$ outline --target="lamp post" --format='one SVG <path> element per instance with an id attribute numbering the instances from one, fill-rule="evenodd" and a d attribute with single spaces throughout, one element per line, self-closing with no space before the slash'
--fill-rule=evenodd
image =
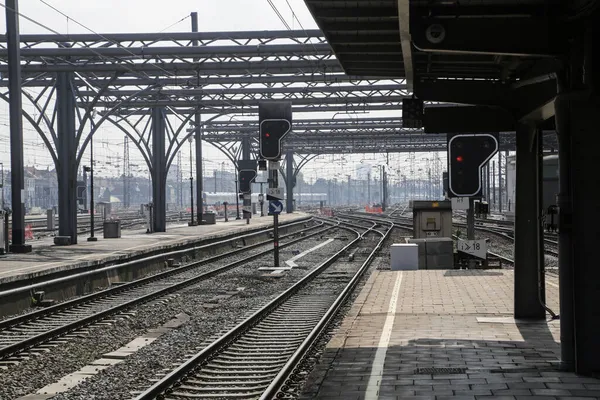
<path id="1" fill-rule="evenodd" d="M 190 226 L 194 226 L 196 225 L 194 221 L 194 205 L 193 184 L 193 156 L 192 149 L 193 135 L 188 138 L 190 145 L 190 187 L 191 209 L 191 220 L 188 225 Z"/>
<path id="2" fill-rule="evenodd" d="M 259 203 L 261 211 L 261 217 L 265 216 L 264 215 L 264 206 L 263 208 L 264 200 L 264 196 L 261 188 L 261 192 L 258 196 Z M 261 185 L 262 187 L 262 184 Z"/>
<path id="3" fill-rule="evenodd" d="M 90 123 L 92 127 L 92 131 L 90 135 L 90 166 L 87 171 L 90 173 L 90 237 L 87 238 L 87 241 L 92 242 L 97 241 L 97 239 L 94 235 L 94 218 L 95 214 L 94 195 L 94 184 L 93 177 L 94 171 L 93 164 L 94 166 L 93 153 L 93 143 L 94 123 L 93 119 L 96 113 L 93 109 L 90 116 Z"/>
<path id="4" fill-rule="evenodd" d="M 3 239 L 3 243 L 0 243 L 0 255 L 2 252 L 7 253 L 9 248 L 8 229 L 8 214 L 5 208 L 4 185 L 4 164 L 0 162 L 0 188 L 2 192 L 1 195 L 1 201 L 0 216 L 4 216 L 0 220 L 4 223 L 0 224 L 0 235 Z"/>
<path id="5" fill-rule="evenodd" d="M 235 182 L 236 188 L 235 192 L 236 200 L 236 220 L 237 220 L 241 219 L 240 215 L 239 206 L 239 200 L 238 185 L 238 181 L 236 178 Z"/>
<path id="6" fill-rule="evenodd" d="M 5 206 L 4 184 L 4 165 L 1 161 L 0 163 L 0 188 L 2 192 L 1 193 L 1 209 L 4 210 Z"/>

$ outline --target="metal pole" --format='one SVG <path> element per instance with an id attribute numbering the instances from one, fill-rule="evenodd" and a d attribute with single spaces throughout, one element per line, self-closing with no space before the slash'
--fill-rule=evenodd
<path id="1" fill-rule="evenodd" d="M 351 205 L 351 176 L 349 175 L 347 175 L 348 183 L 348 205 Z"/>
<path id="2" fill-rule="evenodd" d="M 279 244 L 278 217 L 278 213 L 273 213 L 274 235 L 274 267 L 279 269 Z M 277 161 L 269 161 L 269 172 L 270 176 L 269 181 L 269 188 L 277 188 L 278 184 L 279 162 Z M 287 183 L 290 184 L 290 182 Z"/>
<path id="3" fill-rule="evenodd" d="M 5 208 L 5 200 L 4 181 L 4 164 L 0 162 L 0 168 L 1 166 L 0 175 L 0 188 L 2 189 L 1 196 L 1 205 L 3 211 Z"/>
<path id="4" fill-rule="evenodd" d="M 491 186 L 490 177 L 490 167 L 489 162 L 486 166 L 486 191 L 487 189 L 486 199 L 489 204 L 490 201 L 490 190 Z"/>
<path id="5" fill-rule="evenodd" d="M 18 0 L 5 0 L 8 59 L 9 112 L 10 118 L 11 167 L 12 209 L 13 218 L 12 225 L 12 244 L 10 250 L 16 253 L 24 253 L 31 252 L 31 246 L 25 244 L 25 236 L 24 173 L 23 146 L 22 113 L 21 86 L 20 45 L 18 11 Z"/>
<path id="6" fill-rule="evenodd" d="M 195 135 L 196 143 L 196 183 L 197 205 L 197 223 L 198 225 L 202 224 L 203 220 L 204 207 L 203 190 L 202 144 L 202 136 L 201 115 L 199 111 L 194 114 Z M 191 28 L 192 32 L 198 32 L 198 16 L 197 12 L 191 12 Z M 198 46 L 198 41 L 193 39 L 192 44 L 194 46 Z M 201 96 L 196 97 L 199 103 L 201 100 Z"/>
<path id="7" fill-rule="evenodd" d="M 495 160 L 493 161 L 492 162 L 492 175 L 491 173 L 492 181 L 492 203 L 495 208 L 496 205 L 496 185 L 495 181 L 496 173 L 496 164 Z"/>
<path id="8" fill-rule="evenodd" d="M 237 220 L 241 219 L 240 215 L 239 204 L 238 183 L 237 178 L 235 181 L 236 191 L 235 189 L 236 203 L 236 220 Z"/>
<path id="9" fill-rule="evenodd" d="M 191 220 L 189 224 L 189 226 L 194 226 L 196 225 L 194 219 L 194 203 L 193 182 L 193 160 L 192 145 L 193 137 L 189 136 L 190 150 L 190 190 L 191 208 L 190 206 L 191 214 Z"/>
<path id="10" fill-rule="evenodd" d="M 367 196 L 368 198 L 367 203 L 370 207 L 371 203 L 371 178 L 370 171 L 367 175 Z"/>
<path id="11" fill-rule="evenodd" d="M 503 209 L 503 190 L 502 169 L 502 156 L 500 152 L 498 154 L 498 208 L 500 213 L 502 213 Z"/>
<path id="12" fill-rule="evenodd" d="M 293 155 L 293 151 L 288 151 L 286 154 L 286 213 L 292 213 L 294 204 L 293 200 L 294 178 Z M 298 202 L 299 204 L 301 200 L 300 193 L 300 189 L 297 192 L 299 196 Z"/>
<path id="13" fill-rule="evenodd" d="M 474 227 L 475 223 L 474 208 L 474 198 L 469 197 L 469 208 L 467 211 L 467 239 L 469 240 L 473 240 L 475 239 L 474 234 L 475 232 Z"/>
<path id="14" fill-rule="evenodd" d="M 97 241 L 97 239 L 94 235 L 94 231 L 95 227 L 94 222 L 95 213 L 94 194 L 94 179 L 93 181 L 94 173 L 93 148 L 93 132 L 90 137 L 90 170 L 89 168 L 90 176 L 90 235 L 87 239 L 87 241 L 92 242 Z"/>
<path id="15" fill-rule="evenodd" d="M 507 211 L 511 211 L 509 196 L 507 184 L 508 180 L 508 167 L 509 151 L 505 149 L 505 168 L 504 175 L 505 191 L 504 189 L 505 195 L 505 203 L 507 206 Z"/>
<path id="16" fill-rule="evenodd" d="M 4 164 L 0 162 L 1 171 L 0 172 L 0 188 L 2 189 L 1 198 L 1 205 L 0 214 L 4 215 L 4 219 L 3 223 L 0 227 L 4 235 L 0 235 L 3 239 L 3 243 L 0 243 L 0 247 L 1 245 L 5 254 L 9 251 L 8 226 L 8 213 L 5 212 L 6 208 L 5 207 L 5 202 L 4 179 Z"/>

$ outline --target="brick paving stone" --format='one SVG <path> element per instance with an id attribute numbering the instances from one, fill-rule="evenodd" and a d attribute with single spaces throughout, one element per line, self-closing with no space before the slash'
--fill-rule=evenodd
<path id="1" fill-rule="evenodd" d="M 500 396 L 492 395 L 490 396 L 475 396 L 477 400 L 514 400 L 516 399 L 515 396 Z"/>
<path id="2" fill-rule="evenodd" d="M 512 319 L 513 305 L 513 272 L 509 270 L 472 271 L 454 270 L 448 271 L 422 270 L 402 272 L 402 282 L 394 316 L 394 322 L 381 375 L 377 377 L 380 399 L 440 400 L 445 399 L 534 400 L 600 397 L 600 380 L 581 377 L 557 369 L 560 353 L 558 320 L 516 324 Z M 335 399 L 359 399 L 365 396 L 393 291 L 399 271 L 375 271 L 369 278 L 346 316 L 327 345 L 317 367 L 310 375 L 301 398 L 327 399 L 330 393 L 336 393 Z M 554 311 L 559 312 L 557 287 L 550 285 L 547 289 L 547 303 Z M 451 368 L 467 368 L 457 373 L 440 370 L 422 374 L 421 368 Z M 556 278 L 548 276 L 549 280 L 558 283 Z"/>

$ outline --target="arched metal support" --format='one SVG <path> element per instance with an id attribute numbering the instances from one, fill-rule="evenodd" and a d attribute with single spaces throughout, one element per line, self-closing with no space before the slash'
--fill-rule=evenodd
<path id="1" fill-rule="evenodd" d="M 299 162 L 295 160 L 293 151 L 288 150 L 285 157 L 286 163 L 285 170 L 282 164 L 280 166 L 279 171 L 283 179 L 286 186 L 286 210 L 289 214 L 293 208 L 293 189 L 296 185 L 296 179 L 298 174 L 307 163 L 317 157 L 319 154 L 302 154 L 296 155 L 300 158 Z"/>
<path id="2" fill-rule="evenodd" d="M 48 149 L 55 165 L 56 165 L 58 161 L 56 153 L 52 144 L 53 142 L 47 137 L 45 133 L 40 127 L 35 118 L 30 114 L 24 110 L 22 110 L 23 115 L 26 119 L 37 132 L 40 136 Z M 9 100 L 8 96 L 4 93 L 0 93 L 0 98 L 8 102 Z"/>

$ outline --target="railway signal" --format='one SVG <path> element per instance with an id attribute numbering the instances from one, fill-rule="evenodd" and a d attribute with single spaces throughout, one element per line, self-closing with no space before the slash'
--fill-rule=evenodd
<path id="1" fill-rule="evenodd" d="M 281 160 L 281 147 L 282 139 L 291 131 L 292 123 L 291 102 L 277 102 L 271 101 L 259 103 L 259 133 L 260 155 L 262 159 L 273 161 Z"/>
<path id="2" fill-rule="evenodd" d="M 281 141 L 286 134 L 291 131 L 292 125 L 292 111 L 291 102 L 287 101 L 267 101 L 259 103 L 259 128 L 260 156 L 264 159 L 269 160 L 269 190 L 272 194 L 278 187 L 278 177 L 279 161 L 281 157 Z M 274 221 L 273 241 L 274 247 L 274 267 L 279 268 L 279 244 L 278 213 L 272 213 Z"/>
<path id="3" fill-rule="evenodd" d="M 448 176 L 448 197 L 479 197 L 481 194 L 481 169 L 497 152 L 499 147 L 498 134 L 456 134 L 454 135 L 448 135 L 448 167 L 449 171 Z"/>
<path id="4" fill-rule="evenodd" d="M 257 174 L 256 170 L 247 169 L 239 171 L 239 193 L 247 193 L 251 192 L 251 184 L 255 179 Z"/>
<path id="5" fill-rule="evenodd" d="M 290 131 L 291 127 L 290 121 L 283 119 L 271 119 L 267 120 L 260 121 L 260 150 L 262 158 L 269 160 L 277 160 L 281 158 L 281 141 L 286 134 Z"/>

